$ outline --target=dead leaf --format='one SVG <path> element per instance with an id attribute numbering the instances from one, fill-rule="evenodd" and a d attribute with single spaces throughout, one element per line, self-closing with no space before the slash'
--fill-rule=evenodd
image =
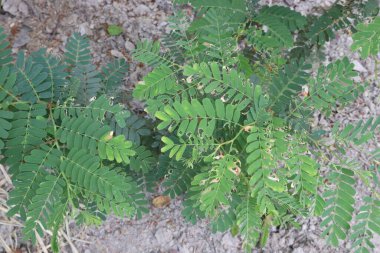
<path id="1" fill-rule="evenodd" d="M 244 126 L 243 129 L 245 132 L 250 132 L 253 127 L 254 126 L 251 126 L 247 125 L 249 126 Z"/>
<path id="2" fill-rule="evenodd" d="M 114 132 L 113 131 L 109 131 L 111 132 L 107 133 L 101 138 L 102 140 L 107 142 L 108 141 L 112 139 L 113 137 Z"/>
<path id="3" fill-rule="evenodd" d="M 159 197 L 155 197 L 152 202 L 153 206 L 157 208 L 162 208 L 168 206 L 170 203 L 170 199 L 171 201 L 170 197 L 166 196 L 157 196 Z"/>
<path id="4" fill-rule="evenodd" d="M 216 178 L 212 180 L 211 179 L 211 183 L 219 183 L 220 179 L 218 178 Z"/>
<path id="5" fill-rule="evenodd" d="M 236 166 L 235 168 L 230 168 L 231 173 L 232 171 L 236 176 L 240 176 L 239 175 L 241 171 L 240 167 Z"/>

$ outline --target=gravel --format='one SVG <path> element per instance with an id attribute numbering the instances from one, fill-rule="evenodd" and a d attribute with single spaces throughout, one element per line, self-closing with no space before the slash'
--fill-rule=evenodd
<path id="1" fill-rule="evenodd" d="M 92 242 L 91 244 L 77 243 L 80 253 L 87 249 L 90 252 L 110 252 L 114 253 L 123 252 L 127 253 L 144 252 L 206 252 L 239 252 L 241 243 L 239 238 L 230 236 L 230 233 L 218 233 L 214 234 L 209 230 L 207 221 L 202 221 L 194 225 L 185 222 L 181 214 L 181 199 L 171 200 L 170 206 L 162 209 L 154 208 L 150 209 L 150 214 L 139 220 L 129 220 L 125 219 L 121 220 L 114 217 L 109 217 L 105 223 L 98 228 L 84 228 L 77 230 L 77 234 L 81 239 Z"/>
<path id="2" fill-rule="evenodd" d="M 137 65 L 131 61 L 131 51 L 135 48 L 137 41 L 144 39 L 159 39 L 162 34 L 168 31 L 166 20 L 173 10 L 168 0 L 67 0 L 63 1 L 31 0 L 4 0 L 2 9 L 7 13 L 0 16 L 0 24 L 10 36 L 14 54 L 21 50 L 32 51 L 44 46 L 53 53 L 62 54 L 64 45 L 71 33 L 78 32 L 90 37 L 95 64 L 105 64 L 114 57 L 124 58 L 131 63 L 131 70 L 126 78 L 125 89 L 130 90 L 150 70 L 144 66 Z M 181 215 L 181 198 L 171 200 L 169 207 L 161 208 L 151 208 L 150 213 L 139 220 L 121 219 L 111 216 L 99 227 L 79 227 L 71 222 L 65 227 L 72 245 L 63 246 L 66 252 L 83 252 L 87 253 L 106 252 L 114 253 L 121 252 L 131 253 L 146 252 L 152 253 L 165 252 L 241 252 L 241 238 L 232 236 L 229 232 L 211 234 L 208 222 L 204 220 L 194 225 L 186 222 Z M 354 62 L 355 68 L 361 75 L 361 79 L 369 82 L 368 90 L 350 106 L 340 110 L 329 118 L 315 114 L 314 125 L 326 129 L 331 128 L 331 122 L 339 121 L 345 124 L 378 115 L 380 111 L 379 84 L 375 84 L 375 64 L 373 59 L 361 60 L 358 55 L 349 50 L 352 40 L 347 34 L 340 32 L 334 40 L 326 44 L 327 63 L 339 58 L 347 56 Z M 349 252 L 350 243 L 344 243 L 338 248 L 330 248 L 320 236 L 319 219 L 311 218 L 301 221 L 301 229 L 273 231 L 263 252 L 308 252 Z M 304 14 L 311 13 L 316 15 L 333 4 L 334 0 L 314 1 L 290 0 L 285 1 L 273 0 L 262 0 L 261 4 L 280 4 L 288 6 Z M 6 240 L 6 244 L 20 247 L 19 230 L 14 222 L 12 226 L 0 224 L 0 234 Z M 122 26 L 124 32 L 119 36 L 108 36 L 106 26 L 111 24 Z M 364 164 L 367 160 L 365 153 L 349 150 L 351 157 L 360 157 Z M 367 193 L 367 189 L 361 185 L 357 196 L 359 200 Z M 5 220 L 5 205 L 0 211 L 0 221 Z M 369 143 L 364 149 L 373 150 L 378 143 Z M 11 186 L 0 181 L 1 189 L 9 190 Z M 380 239 L 378 236 L 375 241 L 378 253 L 380 251 Z M 40 252 L 36 247 L 33 252 Z M 25 244 L 22 250 L 27 251 Z"/>

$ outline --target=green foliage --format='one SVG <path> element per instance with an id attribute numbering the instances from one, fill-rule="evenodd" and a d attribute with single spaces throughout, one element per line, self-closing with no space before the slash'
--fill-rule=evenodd
<path id="1" fill-rule="evenodd" d="M 113 36 L 117 36 L 123 33 L 123 28 L 117 25 L 113 24 L 109 25 L 108 26 L 107 31 L 109 35 Z"/>
<path id="2" fill-rule="evenodd" d="M 315 79 L 310 82 L 310 99 L 306 100 L 306 104 L 310 105 L 319 110 L 327 112 L 328 116 L 331 112 L 331 109 L 335 108 L 337 104 L 344 105 L 352 101 L 357 97 L 354 91 L 359 88 L 352 79 L 358 76 L 358 73 L 353 70 L 353 65 L 346 57 L 341 60 L 338 60 L 328 65 L 327 67 L 321 66 Z"/>
<path id="3" fill-rule="evenodd" d="M 343 28 L 350 24 L 343 12 L 343 7 L 339 5 L 335 5 L 316 20 L 313 25 L 309 29 L 309 31 L 305 34 L 310 41 L 319 45 L 323 45 L 327 41 L 332 40 L 335 36 L 333 31 Z"/>
<path id="4" fill-rule="evenodd" d="M 102 80 L 104 93 L 108 95 L 113 95 L 118 87 L 122 82 L 124 78 L 125 74 L 128 70 L 128 65 L 124 59 L 117 59 L 103 67 L 102 68 Z"/>
<path id="5" fill-rule="evenodd" d="M 17 103 L 15 106 L 14 116 L 11 123 L 13 128 L 9 131 L 9 135 L 6 142 L 6 148 L 3 155 L 6 157 L 6 164 L 10 165 L 10 172 L 16 174 L 19 172 L 19 167 L 23 162 L 25 156 L 27 155 L 36 147 L 43 144 L 43 138 L 47 137 L 47 132 L 46 105 L 40 104 Z"/>
<path id="6" fill-rule="evenodd" d="M 148 41 L 144 41 L 142 42 L 138 42 L 136 46 L 136 50 L 135 50 L 133 55 L 136 59 L 137 60 L 151 66 L 157 66 L 164 65 L 168 67 L 172 67 L 176 65 L 176 63 L 172 61 L 171 61 L 169 57 L 160 53 L 160 45 L 159 41 L 152 42 Z"/>
<path id="7" fill-rule="evenodd" d="M 307 84 L 309 75 L 307 72 L 312 66 L 303 62 L 299 62 L 293 61 L 286 65 L 285 66 L 283 71 L 273 78 L 270 88 L 269 86 L 272 97 L 274 111 L 279 114 L 282 113 L 288 109 L 290 100 L 293 96 L 302 91 L 302 86 Z"/>
<path id="8" fill-rule="evenodd" d="M 286 227 L 299 225 L 296 221 L 299 217 L 322 216 L 323 235 L 330 244 L 337 246 L 341 240 L 352 239 L 358 252 L 371 248 L 373 234 L 378 233 L 379 221 L 377 215 L 378 194 L 372 194 L 354 220 L 356 183 L 359 179 L 372 187 L 378 176 L 360 167 L 360 162 L 348 157 L 345 151 L 352 145 L 359 145 L 376 139 L 380 122 L 377 117 L 344 126 L 338 121 L 330 131 L 311 128 L 310 123 L 315 112 L 321 112 L 329 116 L 356 99 L 364 90 L 366 86 L 356 82 L 359 76 L 347 58 L 339 59 L 326 66 L 319 61 L 325 42 L 334 38 L 335 32 L 341 29 L 356 31 L 353 25 L 365 19 L 364 14 L 370 15 L 367 4 L 350 1 L 344 6 L 336 4 L 320 16 L 305 16 L 284 6 L 260 7 L 252 1 L 214 1 L 180 0 L 177 4 L 190 4 L 195 10 L 195 17 L 193 21 L 182 12 L 175 13 L 170 22 L 171 33 L 160 42 L 141 42 L 133 54 L 135 59 L 151 66 L 153 70 L 139 83 L 133 93 L 134 97 L 145 102 L 145 111 L 157 120 L 154 129 L 161 140 L 159 166 L 144 178 L 145 185 L 152 185 L 152 177 L 163 178 L 162 184 L 166 194 L 172 197 L 185 194 L 183 214 L 188 221 L 194 223 L 199 219 L 208 218 L 212 231 L 224 231 L 231 229 L 232 234 L 241 233 L 247 253 L 258 244 L 264 247 L 273 226 Z M 152 161 L 151 154 L 142 148 L 140 158 L 136 159 L 134 169 L 149 171 L 142 160 Z M 374 30 L 375 24 L 367 26 L 360 25 L 356 41 L 358 49 L 368 42 L 364 37 L 365 29 Z M 323 138 L 328 135 L 335 140 L 333 148 L 324 146 Z M 379 150 L 374 150 L 371 166 L 378 167 Z M 326 174 L 321 168 L 325 168 L 328 162 L 331 166 Z"/>
<path id="9" fill-rule="evenodd" d="M 190 166 L 184 166 L 183 168 L 181 163 L 177 161 L 174 161 L 170 163 L 170 169 L 167 174 L 165 180 L 162 185 L 166 188 L 165 193 L 171 197 L 179 196 L 187 191 L 191 186 L 191 182 L 193 178 L 197 173 L 198 172 L 197 168 L 194 168 Z"/>
<path id="10" fill-rule="evenodd" d="M 111 123 L 113 126 L 113 130 L 115 134 L 120 135 L 120 134 L 124 135 L 126 139 L 131 141 L 137 145 L 140 145 L 143 137 L 145 136 L 149 136 L 151 134 L 151 130 L 147 127 L 148 121 L 143 118 L 139 117 L 136 115 L 132 115 L 127 117 L 124 121 L 122 120 L 118 121 L 116 116 L 115 119 Z M 125 109 L 119 113 L 125 114 L 127 114 L 126 113 Z"/>
<path id="11" fill-rule="evenodd" d="M 0 103 L 6 105 L 9 100 L 10 100 L 12 96 L 15 97 L 11 92 L 15 84 L 16 80 L 16 75 L 14 74 L 9 74 L 10 69 L 8 67 L 4 66 L 1 70 L 0 75 L 0 83 L 2 84 L 0 87 Z M 12 127 L 10 120 L 14 117 L 14 113 L 7 110 L 5 110 L 6 106 L 3 107 L 5 108 L 1 107 L 0 114 L 0 123 L 1 121 L 0 130 L 0 153 L 1 155 L 1 151 L 4 147 L 4 141 L 9 135 L 9 131 Z"/>
<path id="12" fill-rule="evenodd" d="M 370 241 L 375 233 L 380 234 L 379 218 L 380 220 L 380 201 L 375 198 L 367 196 L 363 199 L 365 203 L 364 205 L 360 207 L 359 212 L 356 216 L 357 223 L 353 226 L 352 230 L 354 231 L 351 235 L 351 240 L 355 241 L 353 242 L 353 248 L 355 248 L 355 252 L 369 252 L 374 249 L 374 244 Z"/>
<path id="13" fill-rule="evenodd" d="M 150 171 L 152 167 L 154 167 L 157 161 L 156 160 L 154 156 L 150 150 L 143 146 L 140 146 L 136 148 L 136 156 L 132 157 L 131 156 L 130 166 L 131 170 L 136 171 L 140 171 L 144 173 L 146 173 Z"/>
<path id="14" fill-rule="evenodd" d="M 41 65 L 33 63 L 32 57 L 25 59 L 24 52 L 20 52 L 17 57 L 16 62 L 14 66 L 14 70 L 17 74 L 17 78 L 16 83 L 17 91 L 22 100 L 27 101 L 33 103 L 41 99 L 51 99 L 53 96 L 50 83 L 45 81 L 49 75 L 43 71 L 43 67 Z"/>
<path id="15" fill-rule="evenodd" d="M 18 54 L 14 64 L 7 60 L 8 51 L 4 51 L 0 69 L 0 147 L 3 162 L 10 167 L 9 171 L 12 177 L 14 188 L 10 193 L 8 203 L 10 207 L 9 216 L 18 215 L 25 222 L 24 232 L 25 238 L 35 242 L 38 236 L 43 237 L 45 230 L 53 230 L 53 249 L 58 250 L 56 241 L 58 230 L 68 214 L 78 214 L 78 220 L 99 223 L 99 213 L 113 213 L 120 216 L 134 216 L 146 212 L 144 195 L 133 179 L 117 166 L 122 165 L 127 166 L 140 149 L 136 146 L 135 138 L 128 139 L 122 134 L 115 134 L 114 128 L 118 127 L 122 129 L 128 127 L 128 120 L 137 118 L 121 104 L 116 104 L 103 93 L 111 94 L 122 80 L 127 66 L 126 61 L 116 61 L 103 68 L 101 76 L 97 69 L 91 62 L 88 39 L 75 34 L 68 40 L 64 61 L 49 54 L 43 49 L 33 53 L 28 58 L 22 51 Z M 143 128 L 144 122 L 134 128 Z M 146 136 L 146 132 L 141 132 L 140 136 Z M 8 44 L 2 40 L 2 45 Z"/>
<path id="16" fill-rule="evenodd" d="M 59 177 L 51 175 L 47 175 L 43 182 L 41 182 L 38 188 L 35 193 L 36 195 L 32 198 L 31 203 L 28 208 L 28 217 L 25 223 L 25 227 L 23 231 L 26 235 L 25 239 L 32 239 L 32 242 L 36 240 L 34 232 L 37 231 L 40 236 L 43 236 L 43 230 L 47 225 L 50 215 L 55 215 L 55 213 L 60 211 L 56 209 L 59 204 L 58 202 L 62 201 L 61 195 L 63 192 L 63 188 L 65 183 L 64 180 Z"/>
<path id="17" fill-rule="evenodd" d="M 11 51 L 10 47 L 9 49 L 10 44 L 7 40 L 7 37 L 5 33 L 4 34 L 4 30 L 1 26 L 0 29 L 0 65 L 3 66 L 4 66 L 12 62 Z"/>
<path id="18" fill-rule="evenodd" d="M 337 31 L 343 30 L 349 33 L 351 32 L 355 32 L 354 24 L 359 22 L 368 16 L 374 15 L 368 9 L 371 4 L 372 0 L 366 2 L 362 1 L 348 1 L 342 6 L 338 0 L 332 7 L 326 10 L 319 16 L 308 16 L 307 19 L 308 23 L 304 28 L 299 31 L 295 42 L 295 46 L 291 50 L 290 58 L 304 59 L 302 58 L 313 57 L 319 59 L 324 57 L 321 50 L 326 42 L 334 39 Z"/>
<path id="19" fill-rule="evenodd" d="M 137 86 L 133 93 L 136 98 L 143 99 L 147 99 L 155 97 L 166 92 L 176 91 L 176 81 L 173 79 L 174 73 L 170 68 L 165 65 L 163 65 L 153 71 L 144 77 L 144 81 Z"/>
<path id="20" fill-rule="evenodd" d="M 60 165 L 59 170 L 69 178 L 71 182 L 78 184 L 78 186 L 85 188 L 94 193 L 101 194 L 106 198 L 111 200 L 114 198 L 118 200 L 123 199 L 123 189 L 126 190 L 130 187 L 122 177 L 115 172 L 106 167 L 100 167 L 100 159 L 92 156 L 83 150 L 73 148 L 68 154 L 67 157 L 64 157 Z"/>
<path id="21" fill-rule="evenodd" d="M 312 129 L 311 124 L 316 111 L 329 116 L 356 99 L 367 86 L 356 83 L 359 76 L 347 58 L 336 60 L 327 65 L 322 64 L 324 43 L 334 38 L 336 30 L 345 29 L 354 33 L 353 50 L 358 50 L 363 58 L 378 53 L 378 18 L 367 18 L 375 13 L 368 10 L 372 2 L 350 1 L 344 6 L 336 4 L 320 16 L 305 16 L 284 6 L 259 6 L 256 1 L 234 0 L 177 0 L 177 4 L 189 3 L 195 10 L 194 20 L 183 12 L 175 13 L 168 23 L 172 31 L 160 41 L 138 43 L 133 58 L 153 68 L 137 85 L 131 96 L 145 103 L 145 113 L 137 114 L 118 103 L 120 85 L 129 66 L 124 60 L 118 59 L 101 68 L 93 64 L 88 39 L 75 33 L 68 39 L 63 60 L 42 49 L 27 56 L 20 51 L 13 64 L 4 34 L 0 35 L 0 149 L 3 163 L 8 164 L 14 187 L 9 196 L 10 216 L 17 215 L 25 222 L 24 236 L 34 241 L 47 230 L 53 231 L 52 249 L 58 251 L 56 239 L 60 226 L 68 215 L 73 215 L 78 222 L 99 224 L 110 212 L 119 216 L 140 217 L 148 211 L 145 192 L 155 192 L 159 186 L 172 198 L 184 195 L 183 216 L 192 223 L 207 217 L 212 231 L 228 231 L 242 236 L 247 253 L 257 246 L 264 247 L 273 227 L 286 228 L 290 226 L 299 227 L 299 217 L 317 216 L 322 218 L 323 235 L 335 247 L 343 240 L 352 239 L 355 252 L 368 252 L 373 248 L 372 237 L 380 232 L 378 181 L 380 149 L 371 150 L 369 166 L 361 167 L 361 161 L 347 156 L 346 149 L 376 140 L 379 132 L 380 116 L 353 123 L 336 122 L 331 130 Z M 356 185 L 365 184 L 372 192 L 357 211 Z M 328 147 L 325 136 L 334 140 Z"/>
<path id="22" fill-rule="evenodd" d="M 341 130 L 338 129 L 340 125 L 336 124 L 335 124 L 333 129 L 332 132 L 334 136 L 335 136 L 337 140 L 345 142 L 352 142 L 356 145 L 360 145 L 375 137 L 374 135 L 375 133 L 376 128 L 380 125 L 380 117 L 374 118 L 375 117 L 371 117 L 365 122 L 361 120 L 355 124 L 349 124 L 346 126 Z"/>
<path id="23" fill-rule="evenodd" d="M 359 51 L 362 58 L 366 58 L 371 55 L 372 56 L 376 56 L 380 50 L 380 18 L 376 17 L 375 19 L 368 24 L 361 23 L 357 26 L 358 32 L 353 35 L 354 42 L 351 48 L 355 51 Z"/>
<path id="24" fill-rule="evenodd" d="M 197 100 L 193 100 L 190 102 L 185 100 L 178 104 L 174 104 L 174 106 L 165 106 L 164 111 L 160 111 L 156 112 L 155 116 L 162 121 L 157 127 L 160 130 L 170 126 L 169 131 L 173 131 L 177 129 L 177 136 L 180 137 L 186 134 L 194 135 L 196 132 L 201 135 L 212 136 L 215 129 L 216 122 L 220 121 L 226 125 L 234 125 L 238 124 L 240 117 L 240 110 L 235 106 L 231 104 L 225 106 L 222 100 L 217 100 L 213 101 L 205 97 L 201 102 Z"/>
<path id="25" fill-rule="evenodd" d="M 337 167 L 334 164 L 334 168 L 338 171 L 332 171 L 328 178 L 331 183 L 335 186 L 323 194 L 326 199 L 325 209 L 322 215 L 323 219 L 321 226 L 326 228 L 325 229 L 321 236 L 328 235 L 327 241 L 334 246 L 339 246 L 339 239 L 344 240 L 350 227 L 350 222 L 352 218 L 353 214 L 355 201 L 354 197 L 356 192 L 354 188 L 355 182 L 353 178 L 354 172 L 348 169 Z"/>
<path id="26" fill-rule="evenodd" d="M 212 169 L 209 171 L 201 173 L 195 176 L 192 185 L 196 186 L 199 193 L 199 209 L 207 215 L 212 216 L 216 214 L 216 209 L 224 205 L 228 206 L 230 202 L 230 196 L 234 185 L 234 181 L 237 179 L 237 175 L 233 171 L 236 165 L 235 157 L 226 155 L 226 156 L 213 162 L 212 165 Z"/>
<path id="27" fill-rule="evenodd" d="M 43 68 L 43 72 L 45 72 L 48 74 L 46 79 L 44 81 L 46 86 L 51 86 L 51 92 L 54 96 L 54 100 L 63 99 L 67 90 L 68 85 L 66 81 L 68 74 L 65 70 L 67 66 L 63 63 L 62 63 L 58 57 L 46 53 L 46 49 L 41 49 L 36 52 L 32 52 L 32 58 L 31 58 L 34 63 L 39 65 Z"/>
<path id="28" fill-rule="evenodd" d="M 232 103 L 240 103 L 243 105 L 248 105 L 249 101 L 253 99 L 253 91 L 250 86 L 247 82 L 243 74 L 239 74 L 235 69 L 228 70 L 225 68 L 221 68 L 218 63 L 214 62 L 207 64 L 203 62 L 199 64 L 194 64 L 192 67 L 188 66 L 184 66 L 184 75 L 189 77 L 190 79 L 194 78 L 199 79 L 199 83 L 201 86 L 197 89 L 207 94 L 211 94 L 216 95 L 221 98 L 225 101 Z M 193 83 L 197 80 L 192 80 Z"/>
<path id="29" fill-rule="evenodd" d="M 268 132 L 264 127 L 264 129 L 253 127 L 247 139 L 247 145 L 246 149 L 247 155 L 246 161 L 247 165 L 247 174 L 250 176 L 249 183 L 251 187 L 251 195 L 257 195 L 261 188 L 270 188 L 276 191 L 281 192 L 285 190 L 285 185 L 286 181 L 282 180 L 272 169 L 275 165 L 273 159 L 272 160 L 273 154 L 267 151 L 273 149 L 272 138 L 278 138 L 284 136 L 279 132 L 268 133 L 274 136 L 267 136 Z"/>
<path id="30" fill-rule="evenodd" d="M 65 60 L 71 67 L 90 64 L 91 60 L 90 51 L 90 45 L 88 39 L 85 37 L 79 35 L 81 34 L 75 33 L 69 38 L 69 39 L 66 45 Z"/>
<path id="31" fill-rule="evenodd" d="M 261 231 L 261 218 L 254 201 L 251 197 L 247 196 L 237 208 L 237 224 L 239 228 L 240 233 L 244 239 L 245 245 L 244 245 L 247 249 L 249 252 L 253 246 L 257 243 L 260 237 Z"/>
<path id="32" fill-rule="evenodd" d="M 76 89 L 72 91 L 72 95 L 77 99 L 80 104 L 86 104 L 100 91 L 101 87 L 101 81 L 100 74 L 95 65 L 91 64 L 85 65 L 79 65 L 75 67 L 72 71 L 72 76 L 73 80 L 74 80 L 80 84 Z"/>
<path id="33" fill-rule="evenodd" d="M 276 19 L 280 22 L 284 23 L 290 31 L 293 31 L 298 30 L 304 28 L 307 23 L 306 18 L 299 13 L 286 7 L 282 6 L 277 6 L 275 5 L 270 7 L 266 6 L 260 9 L 260 11 L 259 16 L 263 16 L 265 15 L 269 16 L 274 19 Z"/>
<path id="34" fill-rule="evenodd" d="M 210 8 L 221 9 L 225 9 L 233 11 L 244 11 L 245 7 L 245 1 L 243 0 L 238 0 L 234 1 L 230 0 L 212 1 L 213 0 L 175 0 L 174 3 L 182 4 L 189 3 L 196 8 Z"/>
<path id="35" fill-rule="evenodd" d="M 299 13 L 290 9 L 286 7 L 280 6 L 272 6 L 270 7 L 266 6 L 261 8 L 258 15 L 254 19 L 259 23 L 268 27 L 268 36 L 271 36 L 274 40 L 278 40 L 279 44 L 285 47 L 291 47 L 293 44 L 292 32 L 296 30 L 302 29 L 306 24 L 306 18 Z"/>

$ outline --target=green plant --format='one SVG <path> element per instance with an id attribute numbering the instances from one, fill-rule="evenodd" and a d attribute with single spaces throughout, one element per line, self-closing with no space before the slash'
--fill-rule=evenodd
<path id="1" fill-rule="evenodd" d="M 284 6 L 265 6 L 260 8 L 254 1 L 234 0 L 209 1 L 183 0 L 175 3 L 189 3 L 194 7 L 195 17 L 193 21 L 183 12 L 176 12 L 170 22 L 171 33 L 160 42 L 141 41 L 134 53 L 134 58 L 154 68 L 134 90 L 134 97 L 146 102 L 145 112 L 158 120 L 157 130 L 161 138 L 161 150 L 169 160 L 158 161 L 168 170 L 163 183 L 171 197 L 185 194 L 183 215 L 192 222 L 205 217 L 211 220 L 212 230 L 219 231 L 230 229 L 233 233 L 240 232 L 248 251 L 258 243 L 264 246 L 272 226 L 298 226 L 297 217 L 322 216 L 323 236 L 335 247 L 349 236 L 353 241 L 354 252 L 367 252 L 374 246 L 370 241 L 374 233 L 380 233 L 379 184 L 378 150 L 374 152 L 370 167 L 361 167 L 360 163 L 347 156 L 345 152 L 352 145 L 358 146 L 375 139 L 379 131 L 380 117 L 347 125 L 337 121 L 331 131 L 314 129 L 309 125 L 314 113 L 318 112 L 327 116 L 337 113 L 335 108 L 341 108 L 353 101 L 364 91 L 366 85 L 353 81 L 358 75 L 347 58 L 339 59 L 326 66 L 318 64 L 323 57 L 323 45 L 334 37 L 336 31 L 343 29 L 354 34 L 353 50 L 359 50 L 364 58 L 379 53 L 378 35 L 380 31 L 377 14 L 368 9 L 373 2 L 350 1 L 344 6 L 336 4 L 319 17 L 310 16 L 306 17 Z M 355 214 L 355 187 L 359 179 L 371 190 L 359 212 Z M 333 147 L 328 146 L 324 141 L 327 137 L 334 140 Z M 312 62 L 319 70 L 312 75 Z M 356 24 L 365 20 L 370 25 Z"/>
<path id="2" fill-rule="evenodd" d="M 123 28 L 117 25 L 111 24 L 113 25 L 108 25 L 107 31 L 109 35 L 113 36 L 117 36 L 123 33 Z"/>
<path id="3" fill-rule="evenodd" d="M 154 192 L 160 183 L 170 197 L 185 195 L 183 214 L 191 223 L 203 218 L 210 218 L 212 231 L 230 231 L 240 234 L 248 251 L 259 243 L 263 248 L 269 236 L 271 227 L 299 226 L 297 218 L 317 216 L 322 218 L 323 235 L 332 246 L 350 237 L 355 252 L 367 252 L 373 248 L 371 241 L 374 233 L 380 233 L 379 169 L 380 149 L 371 152 L 371 165 L 364 167 L 345 153 L 350 146 L 360 149 L 364 143 L 376 140 L 379 130 L 380 116 L 350 124 L 336 122 L 331 130 L 313 129 L 309 123 L 316 112 L 329 116 L 356 99 L 367 86 L 353 81 L 358 75 L 347 58 L 337 60 L 326 66 L 322 64 L 324 43 L 334 37 L 335 32 L 342 29 L 354 34 L 353 50 L 358 50 L 364 58 L 378 53 L 379 19 L 372 2 L 348 1 L 345 6 L 336 4 L 319 17 L 311 16 L 306 17 L 289 8 L 280 6 L 260 7 L 256 1 L 234 0 L 180 0 L 175 3 L 190 3 L 194 7 L 195 19 L 182 12 L 175 13 L 169 23 L 172 32 L 160 42 L 144 41 L 138 44 L 133 57 L 154 68 L 133 91 L 134 98 L 145 101 L 145 111 L 150 117 L 142 117 L 117 103 L 119 96 L 118 87 L 129 67 L 124 60 L 117 60 L 99 69 L 92 64 L 88 40 L 76 33 L 69 39 L 63 59 L 50 55 L 44 49 L 27 56 L 20 52 L 14 62 L 4 35 L 0 36 L 0 153 L 3 157 L 1 162 L 9 165 L 14 187 L 9 197 L 10 215 L 18 215 L 25 223 L 25 236 L 33 241 L 47 229 L 53 229 L 53 250 L 58 251 L 56 240 L 58 229 L 67 215 L 71 215 L 81 222 L 98 224 L 110 212 L 123 216 L 140 216 L 147 211 L 144 191 Z M 356 188 L 361 181 L 370 191 L 357 211 Z M 326 142 L 327 137 L 335 143 Z M 313 66 L 318 69 L 314 75 Z"/>
<path id="4" fill-rule="evenodd" d="M 125 168 L 131 164 L 131 160 L 142 147 L 141 140 L 136 141 L 136 136 L 122 134 L 131 128 L 130 120 L 137 121 L 142 120 L 120 104 L 114 103 L 109 97 L 118 95 L 117 89 L 124 77 L 129 65 L 123 60 L 116 60 L 99 70 L 92 64 L 88 40 L 75 33 L 67 42 L 65 56 L 61 59 L 49 54 L 43 49 L 33 53 L 28 57 L 20 51 L 13 65 L 5 35 L 1 32 L 0 87 L 0 153 L 3 157 L 2 162 L 10 166 L 9 170 L 15 188 L 10 192 L 8 204 L 11 208 L 7 214 L 11 216 L 18 214 L 25 223 L 24 232 L 26 238 L 35 241 L 37 235 L 43 236 L 44 230 L 49 229 L 53 231 L 53 249 L 57 250 L 56 238 L 58 230 L 66 215 L 73 214 L 78 221 L 94 223 L 98 223 L 106 214 L 111 212 L 120 216 L 132 216 L 145 212 L 147 203 L 140 188 L 127 172 Z"/>

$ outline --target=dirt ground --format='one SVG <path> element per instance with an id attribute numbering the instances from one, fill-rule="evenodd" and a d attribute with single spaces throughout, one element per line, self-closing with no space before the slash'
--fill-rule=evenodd
<path id="1" fill-rule="evenodd" d="M 3 0 L 3 10 L 0 16 L 0 24 L 10 36 L 14 54 L 21 50 L 33 51 L 43 46 L 57 54 L 62 54 L 66 40 L 75 30 L 90 37 L 95 63 L 100 64 L 106 63 L 113 57 L 125 58 L 131 65 L 131 71 L 127 73 L 124 90 L 131 90 L 134 86 L 149 70 L 134 63 L 130 55 L 137 42 L 142 39 L 159 39 L 162 34 L 168 31 L 166 18 L 172 13 L 172 6 L 169 0 Z M 102 253 L 154 253 L 165 252 L 169 253 L 206 252 L 242 252 L 240 238 L 232 236 L 229 232 L 212 234 L 206 221 L 201 221 L 194 226 L 186 222 L 181 215 L 181 198 L 172 200 L 168 207 L 160 209 L 152 207 L 149 215 L 145 215 L 142 220 L 119 219 L 111 216 L 99 227 L 79 227 L 69 220 L 60 236 L 63 250 L 67 252 Z M 360 61 L 358 55 L 349 51 L 352 40 L 347 34 L 339 33 L 336 39 L 327 43 L 325 52 L 330 61 L 347 55 L 354 61 L 356 69 L 360 72 L 362 79 L 371 82 L 368 90 L 351 106 L 340 111 L 329 119 L 316 115 L 314 125 L 328 129 L 332 122 L 339 121 L 346 123 L 368 118 L 380 114 L 380 83 L 375 84 L 374 59 Z M 338 248 L 330 248 L 320 237 L 319 219 L 312 218 L 300 221 L 303 226 L 298 230 L 294 229 L 277 231 L 273 231 L 263 252 L 294 252 L 298 253 L 329 252 L 350 252 L 350 243 L 344 243 Z M 4 167 L 0 165 L 0 252 L 15 249 L 21 250 L 16 252 L 49 252 L 48 241 L 42 239 L 34 248 L 22 242 L 19 231 L 21 225 L 16 220 L 5 218 L 7 192 L 12 188 Z M 303 13 L 318 13 L 335 2 L 331 0 L 317 1 L 286 0 L 287 1 L 265 0 L 261 4 L 285 4 Z M 106 31 L 108 24 L 120 25 L 124 31 L 120 36 L 109 36 Z M 354 157 L 360 157 L 364 164 L 367 158 L 365 154 L 351 149 L 349 153 Z M 361 187 L 358 199 L 367 194 L 365 187 Z M 369 143 L 366 149 L 374 149 L 378 143 Z M 375 244 L 380 253 L 380 239 L 377 236 Z"/>

